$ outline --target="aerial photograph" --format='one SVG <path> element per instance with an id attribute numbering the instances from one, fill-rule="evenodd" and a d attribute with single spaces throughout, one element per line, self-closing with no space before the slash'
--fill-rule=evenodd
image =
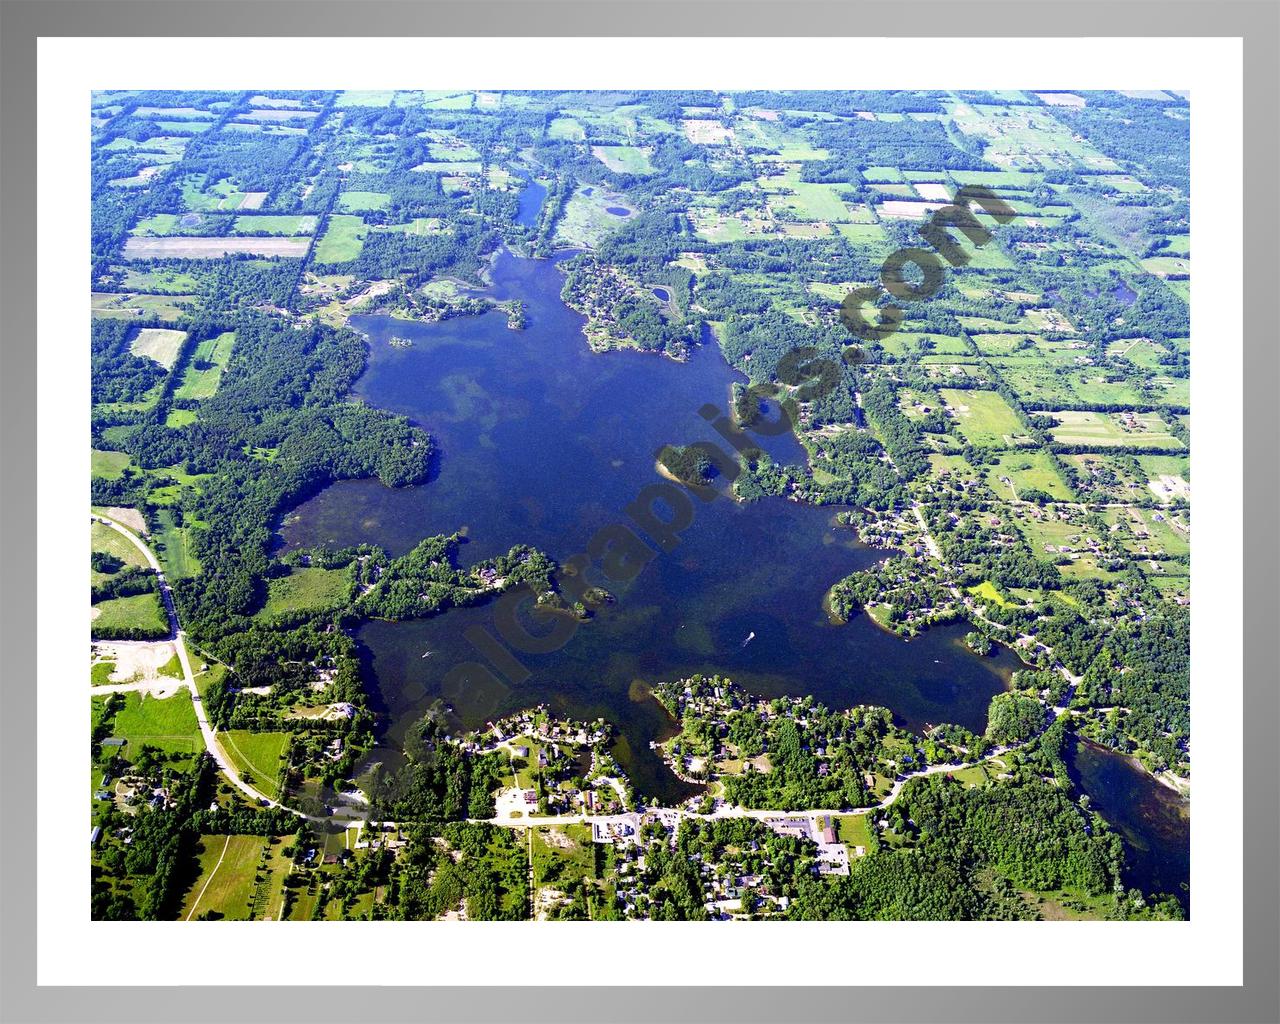
<path id="1" fill-rule="evenodd" d="M 90 755 L 88 800 L 92 920 L 263 921 L 1186 920 L 1190 919 L 1190 93 L 1185 90 L 580 91 L 257 89 L 237 91 L 105 90 L 91 95 Z"/>

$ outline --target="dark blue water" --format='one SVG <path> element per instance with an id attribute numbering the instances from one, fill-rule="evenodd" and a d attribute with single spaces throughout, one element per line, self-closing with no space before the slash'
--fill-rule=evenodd
<path id="1" fill-rule="evenodd" d="M 530 180 L 525 185 L 518 197 L 519 206 L 516 221 L 518 225 L 526 227 L 533 226 L 536 222 L 547 193 L 546 187 L 539 182 Z"/>
<path id="2" fill-rule="evenodd" d="M 615 216 L 624 217 L 629 216 L 632 211 L 627 208 L 619 206 L 609 206 L 605 208 L 607 213 Z"/>
<path id="3" fill-rule="evenodd" d="M 430 700 L 441 695 L 469 727 L 510 709 L 545 700 L 574 717 L 604 716 L 620 727 L 620 754 L 641 792 L 671 800 L 685 790 L 649 750 L 649 741 L 669 734 L 672 725 L 642 685 L 696 671 L 728 674 L 758 693 L 812 694 L 832 706 L 887 704 L 908 726 L 950 721 L 981 729 L 990 696 L 1004 688 L 1017 661 L 1010 653 L 980 660 L 963 647 L 964 626 L 935 629 L 908 644 L 886 634 L 862 615 L 843 627 L 828 623 L 822 595 L 838 579 L 883 557 L 834 524 L 835 508 L 816 508 L 778 498 L 743 505 L 722 496 L 706 504 L 695 500 L 693 518 L 673 551 L 658 553 L 631 583 L 600 580 L 617 598 L 554 653 L 520 655 L 531 676 L 518 682 L 457 684 L 449 669 L 468 661 L 485 662 L 462 634 L 471 625 L 496 633 L 492 603 L 409 623 L 372 622 L 361 629 L 382 707 L 401 725 L 422 713 Z M 624 511 L 646 486 L 661 482 L 653 463 L 661 445 L 719 440 L 698 411 L 706 402 L 728 409 L 731 384 L 745 379 L 725 363 L 714 343 L 698 346 L 686 363 L 632 351 L 591 354 L 580 331 L 584 320 L 559 301 L 562 277 L 552 261 L 526 260 L 503 254 L 492 267 L 493 297 L 526 301 L 528 329 L 509 331 L 502 311 L 425 326 L 376 316 L 352 319 L 371 339 L 370 365 L 355 390 L 368 403 L 407 415 L 433 433 L 441 452 L 435 479 L 420 487 L 391 490 L 372 480 L 339 483 L 302 505 L 282 531 L 289 545 L 375 543 L 400 554 L 428 535 L 465 530 L 464 565 L 528 542 L 562 562 L 582 551 L 600 528 L 629 521 Z M 804 451 L 792 435 L 757 439 L 779 462 L 804 463 Z M 391 337 L 412 339 L 412 347 L 392 347 Z"/>
<path id="4" fill-rule="evenodd" d="M 653 295 L 664 302 L 670 301 L 671 296 L 669 291 L 665 288 L 657 287 L 653 287 L 651 290 Z"/>
<path id="5" fill-rule="evenodd" d="M 1172 894 L 1189 911 L 1190 851 L 1190 803 L 1172 790 L 1158 782 L 1130 759 L 1095 743 L 1082 741 L 1068 747 L 1068 767 L 1077 786 L 1090 797 L 1091 806 L 1119 832 L 1125 843 L 1126 859 L 1123 879 L 1126 887 L 1136 887 L 1146 894 Z"/>

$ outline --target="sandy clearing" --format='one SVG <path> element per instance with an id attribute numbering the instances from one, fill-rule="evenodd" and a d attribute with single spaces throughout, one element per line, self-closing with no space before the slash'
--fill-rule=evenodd
<path id="1" fill-rule="evenodd" d="M 118 522 L 139 534 L 145 536 L 147 532 L 145 522 L 141 513 L 137 509 L 120 507 L 104 507 L 102 511 L 104 515 Z"/>
<path id="2" fill-rule="evenodd" d="M 727 128 L 718 121 L 708 120 L 686 120 L 681 122 L 682 127 L 689 141 L 696 144 L 715 145 L 730 143 L 734 141 L 733 129 Z"/>
<path id="3" fill-rule="evenodd" d="M 1086 105 L 1085 98 L 1073 93 L 1043 93 L 1037 92 L 1036 96 L 1047 105 L 1054 106 L 1074 107 L 1078 108 Z"/>
<path id="4" fill-rule="evenodd" d="M 931 213 L 948 205 L 948 202 L 897 200 L 888 200 L 881 203 L 877 210 L 881 216 L 914 219 L 922 219 Z"/>
<path id="5" fill-rule="evenodd" d="M 952 197 L 950 191 L 946 185 L 939 183 L 917 183 L 913 186 L 917 192 L 927 200 L 950 202 Z"/>
<path id="6" fill-rule="evenodd" d="M 123 254 L 126 259 L 186 258 L 211 259 L 233 254 L 296 257 L 305 256 L 311 238 L 263 237 L 170 237 L 132 237 L 126 242 Z"/>
<path id="7" fill-rule="evenodd" d="M 134 355 L 149 358 L 167 369 L 172 369 L 187 336 L 186 332 L 176 330 L 155 328 L 140 328 L 130 342 L 130 352 Z"/>
<path id="8" fill-rule="evenodd" d="M 159 678 L 159 668 L 171 661 L 176 652 L 172 641 L 146 642 L 124 642 L 96 641 L 94 647 L 97 657 L 115 663 L 115 667 L 109 678 L 110 683 L 125 683 Z M 182 686 L 182 679 L 164 677 L 166 683 Z"/>

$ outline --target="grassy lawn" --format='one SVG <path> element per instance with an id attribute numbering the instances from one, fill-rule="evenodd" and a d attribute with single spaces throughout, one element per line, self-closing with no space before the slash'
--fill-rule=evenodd
<path id="1" fill-rule="evenodd" d="M 344 263 L 357 258 L 363 249 L 363 242 L 368 230 L 361 217 L 346 215 L 331 215 L 328 220 L 326 231 L 316 244 L 314 259 L 317 264 Z"/>
<path id="2" fill-rule="evenodd" d="M 987 785 L 992 777 L 986 766 L 982 764 L 952 772 L 953 778 L 961 783 L 967 788 L 981 787 Z"/>
<path id="3" fill-rule="evenodd" d="M 860 846 L 865 849 L 869 848 L 871 840 L 871 831 L 867 814 L 833 815 L 838 839 L 849 847 L 852 856 L 854 847 Z"/>
<path id="4" fill-rule="evenodd" d="M 235 332 L 228 331 L 199 342 L 183 374 L 182 381 L 173 394 L 176 399 L 205 399 L 215 394 L 230 357 L 235 341 Z"/>
<path id="5" fill-rule="evenodd" d="M 1013 603 L 1006 600 L 992 582 L 988 580 L 967 589 L 969 593 L 980 599 L 997 605 L 1002 608 L 1013 607 Z"/>
<path id="6" fill-rule="evenodd" d="M 241 730 L 233 730 L 218 734 L 223 748 L 245 780 L 271 798 L 276 799 L 279 794 L 277 781 L 281 762 L 289 737 L 289 733 L 277 732 L 252 732 Z"/>
<path id="7" fill-rule="evenodd" d="M 345 600 L 350 580 L 349 572 L 344 569 L 326 569 L 315 567 L 294 568 L 288 576 L 270 579 L 268 583 L 268 597 L 266 605 L 259 614 L 262 618 L 270 620 L 295 612 L 326 608 L 340 604 Z"/>
<path id="8" fill-rule="evenodd" d="M 163 699 L 135 692 L 124 693 L 125 703 L 114 719 L 113 734 L 128 740 L 124 755 L 131 761 L 135 760 L 144 743 L 165 752 L 188 755 L 198 753 L 204 746 L 189 692 L 184 689 L 173 696 Z"/>
<path id="9" fill-rule="evenodd" d="M 249 920 L 249 902 L 254 890 L 255 878 L 263 849 L 267 842 L 266 837 L 246 835 L 211 835 L 200 837 L 199 875 L 187 896 L 179 916 L 181 920 L 195 919 L 206 913 L 216 914 L 216 919 Z"/>
<path id="10" fill-rule="evenodd" d="M 1024 429 L 1012 409 L 1001 395 L 993 391 L 941 389 L 939 393 L 949 408 L 955 411 L 959 428 L 962 434 L 974 444 L 989 447 L 1005 447 L 1018 437 L 1024 435 Z"/>

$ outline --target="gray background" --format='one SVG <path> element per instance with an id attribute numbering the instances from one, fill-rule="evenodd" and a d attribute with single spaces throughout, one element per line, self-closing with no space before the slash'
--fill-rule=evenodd
<path id="1" fill-rule="evenodd" d="M 1278 658 L 1277 457 L 1277 310 L 1280 164 L 1277 160 L 1280 11 L 1275 0 L 1099 0 L 1012 2 L 677 2 L 405 2 L 401 0 L 241 0 L 155 3 L 144 0 L 0 0 L 0 281 L 4 308 L 0 366 L 0 441 L 3 518 L 0 522 L 0 627 L 5 655 L 0 733 L 0 912 L 0 1015 L 4 1020 L 113 1021 L 600 1021 L 781 1020 L 1275 1022 L 1280 1019 L 1278 882 L 1277 662 Z M 1231 36 L 1245 39 L 1245 251 L 1244 460 L 1245 703 L 1244 984 L 1243 988 L 952 988 L 767 989 L 734 987 L 730 976 L 717 988 L 265 988 L 35 988 L 35 975 L 35 648 L 35 389 L 35 40 L 40 36 L 591 36 L 864 36 L 901 38 L 905 59 L 913 36 Z M 1083 942 L 1078 961 L 1061 965 L 1064 973 L 1088 975 L 1089 950 Z M 210 969 L 225 977 L 237 974 L 233 950 Z M 867 981 L 866 974 L 850 949 L 851 980 Z M 336 930 L 329 969 L 341 964 L 341 940 Z M 956 60 L 983 59 L 957 45 Z M 658 963 L 636 966 L 650 976 L 662 972 Z M 921 978 L 928 979 L 928 954 L 920 955 Z M 765 928 L 761 941 L 786 941 Z"/>

